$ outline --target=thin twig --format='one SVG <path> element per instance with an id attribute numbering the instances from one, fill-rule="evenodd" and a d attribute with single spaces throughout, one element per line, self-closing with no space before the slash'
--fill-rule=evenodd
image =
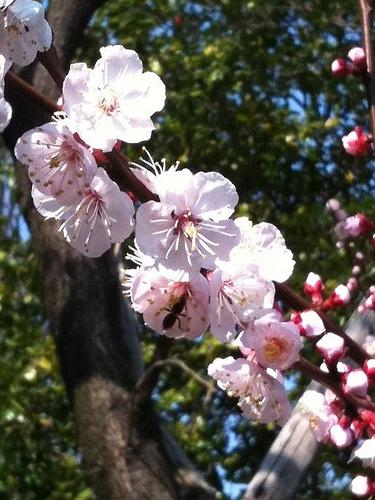
<path id="1" fill-rule="evenodd" d="M 159 375 L 164 368 L 169 367 L 176 367 L 186 372 L 189 376 L 195 380 L 205 388 L 207 392 L 207 396 L 213 394 L 216 390 L 213 384 L 198 374 L 185 363 L 181 360 L 172 358 L 157 361 L 151 365 L 142 377 L 137 382 L 133 390 L 136 406 L 137 406 L 148 400 L 151 393 L 155 386 L 155 374 Z"/>
<path id="2" fill-rule="evenodd" d="M 375 139 L 375 69 L 373 55 L 372 38 L 371 33 L 373 17 L 373 0 L 358 0 L 359 9 L 362 33 L 362 44 L 366 55 L 367 69 L 367 73 L 364 78 L 364 83 L 366 87 L 367 97 L 369 104 L 369 108 L 371 127 L 373 142 Z"/>
<path id="3" fill-rule="evenodd" d="M 345 332 L 342 328 L 337 325 L 322 311 L 313 307 L 312 304 L 307 301 L 296 293 L 285 284 L 275 283 L 276 293 L 276 297 L 286 303 L 290 307 L 298 311 L 302 311 L 308 309 L 312 309 L 319 315 L 323 322 L 327 331 L 335 333 L 344 339 L 346 347 L 348 348 L 348 353 L 353 360 L 362 366 L 365 361 L 370 357 L 362 347 L 349 336 Z"/>
<path id="4" fill-rule="evenodd" d="M 57 104 L 28 83 L 11 70 L 5 76 L 5 82 L 15 89 L 19 90 L 24 94 L 28 95 L 33 101 L 39 105 L 49 113 L 52 114 L 61 109 Z"/>
<path id="5" fill-rule="evenodd" d="M 368 399 L 366 399 L 344 393 L 339 381 L 335 380 L 330 374 L 324 372 L 303 357 L 302 356 L 298 362 L 294 363 L 293 368 L 298 370 L 308 376 L 309 379 L 315 380 L 333 391 L 344 403 L 348 404 L 356 409 L 363 408 L 371 411 L 375 411 L 375 404 Z"/>

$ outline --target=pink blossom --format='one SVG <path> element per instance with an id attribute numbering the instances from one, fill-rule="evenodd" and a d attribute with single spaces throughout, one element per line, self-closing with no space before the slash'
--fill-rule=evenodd
<path id="1" fill-rule="evenodd" d="M 369 478 L 365 476 L 356 476 L 352 481 L 349 486 L 349 490 L 350 490 L 352 494 L 358 497 L 369 497 L 374 491 L 371 482 Z"/>
<path id="2" fill-rule="evenodd" d="M 288 368 L 299 359 L 299 352 L 302 346 L 302 343 L 297 326 L 292 321 L 286 322 L 275 321 L 273 315 L 267 315 L 255 320 L 253 324 L 250 324 L 240 337 L 241 344 L 245 347 L 249 347 L 255 351 L 258 362 L 264 367 L 284 370 Z"/>
<path id="3" fill-rule="evenodd" d="M 111 244 L 115 242 L 121 242 L 131 234 L 133 226 L 134 207 L 129 197 L 118 189 L 117 184 L 110 180 L 107 174 L 102 168 L 98 168 L 89 189 L 85 191 L 80 199 L 73 204 L 64 205 L 57 199 L 51 196 L 45 195 L 39 191 L 33 186 L 32 194 L 35 205 L 39 212 L 47 218 L 53 218 L 64 221 L 60 227 L 67 241 L 76 249 L 88 257 L 98 257 L 110 248 Z"/>
<path id="4" fill-rule="evenodd" d="M 362 156 L 367 154 L 371 151 L 372 147 L 370 138 L 363 132 L 362 128 L 358 126 L 346 136 L 342 137 L 342 141 L 345 151 L 349 154 L 355 156 Z"/>
<path id="5" fill-rule="evenodd" d="M 15 155 L 20 162 L 27 165 L 30 178 L 40 192 L 48 196 L 52 196 L 66 204 L 72 203 L 81 198 L 83 194 L 89 187 L 97 171 L 97 167 L 95 159 L 89 150 L 75 140 L 64 120 L 58 122 L 48 123 L 25 133 L 17 142 L 15 149 Z"/>
<path id="6" fill-rule="evenodd" d="M 142 73 L 142 63 L 136 53 L 119 45 L 100 48 L 101 57 L 97 62 L 94 69 L 90 69 L 83 63 L 72 64 L 63 86 L 64 104 L 64 110 L 68 116 L 74 123 L 81 138 L 90 146 L 105 151 L 111 151 L 118 140 L 130 143 L 137 143 L 149 139 L 154 126 L 150 118 L 154 113 L 163 109 L 165 98 L 165 86 L 159 77 L 154 73 L 148 72 Z"/>
<path id="7" fill-rule="evenodd" d="M 341 76 L 347 74 L 347 65 L 345 59 L 341 58 L 337 58 L 332 62 L 331 67 L 332 74 L 335 76 Z"/>
<path id="8" fill-rule="evenodd" d="M 235 246 L 231 252 L 231 260 L 244 262 L 244 265 L 252 264 L 257 267 L 259 275 L 265 280 L 282 282 L 288 279 L 292 274 L 295 262 L 292 253 L 286 246 L 285 240 L 280 232 L 274 225 L 267 223 L 260 223 L 255 225 L 246 217 L 235 218 L 235 223 L 240 230 L 241 238 L 239 244 Z"/>
<path id="9" fill-rule="evenodd" d="M 231 263 L 219 262 L 218 267 L 213 273 L 209 281 L 210 293 L 210 332 L 222 341 L 230 341 L 234 339 L 237 332 L 236 326 L 241 329 L 246 327 L 249 322 L 257 315 L 261 315 L 264 309 L 270 309 L 273 305 L 275 291 L 273 283 L 262 279 L 256 274 L 251 266 L 244 267 Z"/>
<path id="10" fill-rule="evenodd" d="M 368 384 L 368 378 L 366 374 L 363 370 L 359 369 L 355 369 L 344 375 L 344 382 L 343 386 L 344 392 L 361 397 L 365 398 L 367 396 Z"/>
<path id="11" fill-rule="evenodd" d="M 199 273 L 191 274 L 178 270 L 172 270 L 161 265 L 145 269 L 141 268 L 137 271 L 131 280 L 130 287 L 130 292 L 133 308 L 138 312 L 142 313 L 146 324 L 155 331 L 168 337 L 193 339 L 201 335 L 208 329 L 208 306 L 209 296 L 207 280 Z"/>
<path id="12" fill-rule="evenodd" d="M 233 221 L 228 219 L 233 212 L 234 208 L 238 201 L 238 196 L 232 183 L 220 174 L 215 172 L 199 172 L 194 175 L 187 169 L 172 172 L 163 178 L 163 189 L 159 194 L 160 202 L 150 201 L 140 206 L 137 213 L 136 238 L 141 251 L 158 259 L 169 267 L 183 269 L 214 269 L 216 258 L 227 260 L 230 251 L 239 238 L 239 232 Z"/>
<path id="13" fill-rule="evenodd" d="M 329 366 L 334 365 L 340 359 L 344 356 L 344 340 L 339 336 L 330 332 L 326 334 L 317 342 L 316 347 L 320 353 L 326 361 Z"/>
<path id="14" fill-rule="evenodd" d="M 333 425 L 337 424 L 338 420 L 337 416 L 332 411 L 324 396 L 316 391 L 311 390 L 307 390 L 302 397 L 299 402 L 302 413 L 308 415 L 311 429 L 316 438 L 319 442 L 327 443 L 330 439 L 330 430 Z"/>
<path id="15" fill-rule="evenodd" d="M 291 320 L 298 326 L 300 334 L 309 338 L 315 337 L 321 335 L 325 330 L 325 326 L 318 313 L 312 310 L 306 310 L 302 312 L 297 312 L 292 315 Z"/>
<path id="16" fill-rule="evenodd" d="M 263 423 L 275 421 L 282 426 L 286 422 L 290 415 L 290 407 L 283 384 L 283 380 L 280 374 L 273 370 L 265 371 L 254 362 L 248 359 L 234 359 L 232 356 L 224 359 L 220 358 L 216 358 L 208 367 L 208 372 L 210 376 L 217 380 L 219 387 L 228 392 L 229 395 L 239 397 L 238 405 L 246 416 L 250 419 Z"/>
<path id="17" fill-rule="evenodd" d="M 0 51 L 11 63 L 15 63 L 23 66 L 29 65 L 35 58 L 38 51 L 44 51 L 50 48 L 52 41 L 52 34 L 51 29 L 44 17 L 45 13 L 44 8 L 39 2 L 32 0 L 15 0 L 12 2 L 7 1 L 2 3 L 2 12 L 0 12 Z"/>

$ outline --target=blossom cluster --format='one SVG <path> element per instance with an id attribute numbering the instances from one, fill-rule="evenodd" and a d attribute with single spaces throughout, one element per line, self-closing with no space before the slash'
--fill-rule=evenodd
<path id="1" fill-rule="evenodd" d="M 44 16 L 45 14 L 44 8 L 39 2 L 32 0 L 0 0 L 0 133 L 4 130 L 9 123 L 12 115 L 11 107 L 4 97 L 4 79 L 6 74 L 13 64 L 21 66 L 26 66 L 33 62 L 36 57 L 38 52 L 42 52 L 50 48 L 52 41 L 52 32 L 50 27 Z"/>

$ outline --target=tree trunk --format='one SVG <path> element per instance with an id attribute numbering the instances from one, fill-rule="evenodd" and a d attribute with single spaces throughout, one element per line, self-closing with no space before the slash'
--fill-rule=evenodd
<path id="1" fill-rule="evenodd" d="M 150 498 L 159 500 L 184 498 L 205 499 L 215 498 L 215 491 L 208 486 L 173 440 L 161 427 L 157 417 L 149 404 L 135 410 L 136 415 L 131 418 L 131 389 L 142 374 L 143 366 L 135 317 L 122 295 L 120 287 L 118 261 L 111 250 L 98 259 L 87 259 L 67 245 L 56 229 L 56 224 L 42 219 L 33 206 L 30 194 L 30 183 L 24 166 L 16 164 L 16 175 L 21 205 L 29 225 L 36 254 L 39 259 L 47 314 L 56 343 L 61 370 L 75 414 L 78 444 L 82 451 L 89 478 L 98 499 L 102 500 Z M 98 0 L 51 0 L 48 18 L 55 34 L 55 44 L 65 65 L 69 63 L 80 41 L 80 37 L 96 7 L 105 2 Z M 33 103 L 13 89 L 6 89 L 6 95 L 13 108 L 13 120 L 3 135 L 7 145 L 11 151 L 17 139 L 24 132 L 49 120 L 45 113 Z M 39 66 L 25 69 L 23 76 L 52 98 L 58 98 L 58 91 L 47 72 Z"/>

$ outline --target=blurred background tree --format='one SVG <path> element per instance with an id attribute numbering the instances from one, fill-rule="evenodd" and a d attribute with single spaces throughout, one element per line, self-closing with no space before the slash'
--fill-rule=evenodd
<path id="1" fill-rule="evenodd" d="M 166 156 L 169 164 L 177 160 L 193 170 L 218 170 L 234 182 L 240 195 L 239 215 L 247 215 L 256 222 L 270 221 L 281 229 L 297 261 L 292 283 L 297 290 L 310 270 L 318 272 L 332 285 L 349 278 L 346 255 L 335 250 L 331 229 L 332 223 L 324 208 L 325 201 L 336 196 L 349 211 L 368 211 L 373 194 L 373 162 L 345 156 L 339 138 L 355 124 L 354 117 L 363 117 L 362 126 L 367 126 L 363 91 L 355 77 L 344 80 L 330 76 L 330 64 L 335 57 L 344 56 L 351 47 L 361 43 L 355 2 L 347 0 L 318 0 L 273 2 L 234 0 L 191 2 L 175 0 L 118 0 L 105 2 L 91 21 L 75 59 L 93 63 L 98 57 L 98 48 L 109 43 L 120 43 L 138 52 L 146 69 L 159 73 L 167 86 L 167 104 L 158 119 L 157 130 L 146 146 L 156 160 Z M 0 328 L 2 396 L 0 400 L 0 498 L 23 499 L 90 499 L 92 494 L 79 467 L 80 455 L 76 448 L 72 418 L 60 377 L 40 295 L 38 268 L 27 228 L 18 207 L 10 159 L 4 150 L 2 154 L 0 213 Z M 208 402 L 203 388 L 182 371 L 165 369 L 160 377 L 153 399 L 163 421 L 210 483 L 223 493 L 223 498 L 236 499 L 254 473 L 278 430 L 272 426 L 255 425 L 240 417 L 235 404 L 218 391 Z M 346 498 L 344 461 L 335 451 L 325 450 L 301 489 L 300 498 Z M 202 376 L 214 357 L 228 354 L 228 349 L 208 336 L 196 342 L 175 341 L 170 348 L 170 355 L 176 356 Z M 145 363 L 150 362 L 155 351 L 155 334 L 145 331 L 141 335 Z M 306 382 L 301 377 L 290 376 L 291 397 L 297 397 Z M 128 156 L 135 161 L 142 153 L 140 144 L 128 148 Z"/>

